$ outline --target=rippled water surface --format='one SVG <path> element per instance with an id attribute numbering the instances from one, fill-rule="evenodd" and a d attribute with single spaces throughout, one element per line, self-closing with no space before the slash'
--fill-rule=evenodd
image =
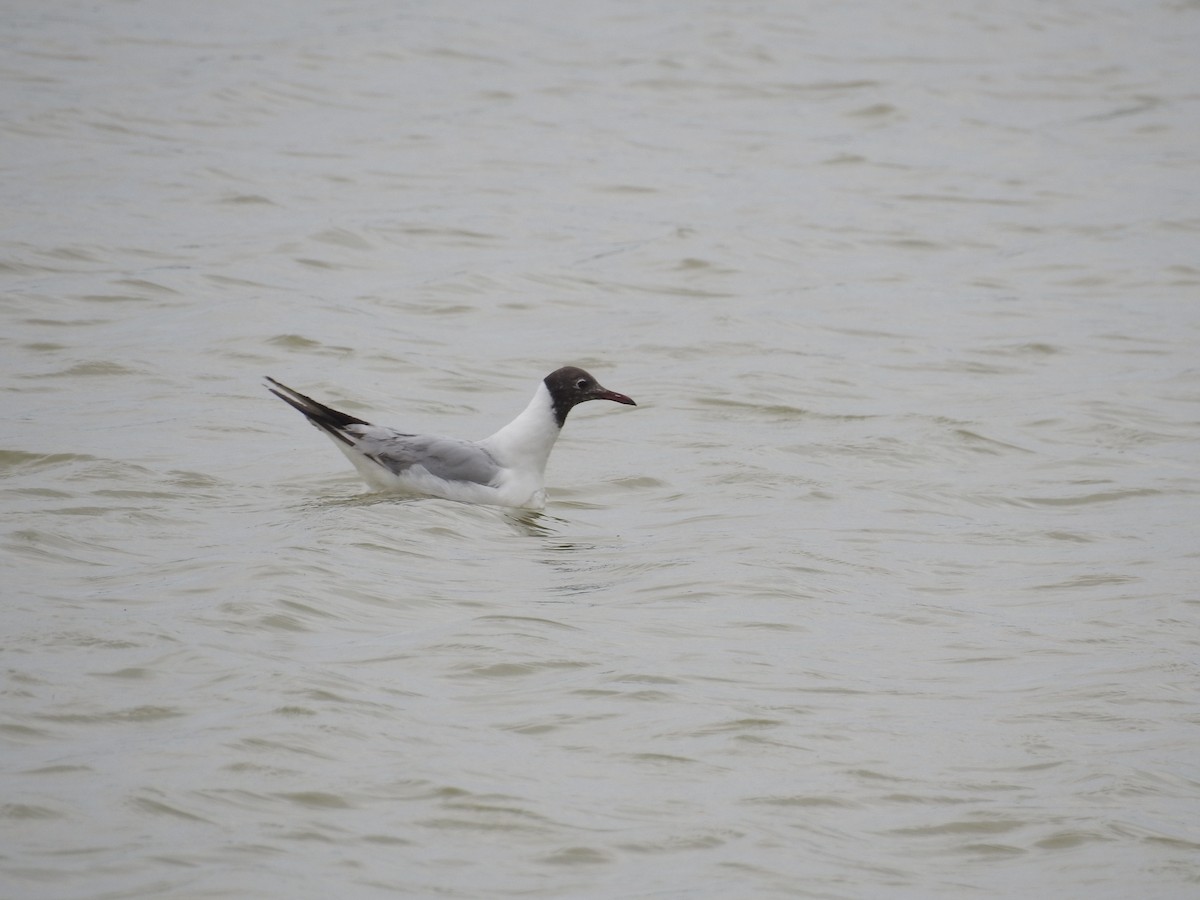
<path id="1" fill-rule="evenodd" d="M 75 2 L 7 4 L 0 120 L 3 641 L 0 895 L 13 898 L 480 897 L 1194 897 L 1200 889 L 1200 539 L 1200 7 L 1194 2 L 622 2 Z M 335 449 L 259 386 L 264 373 L 382 423 L 479 438 L 517 413 L 545 372 L 570 361 L 640 403 L 579 408 L 549 464 L 549 508 L 541 516 L 367 493 Z"/>

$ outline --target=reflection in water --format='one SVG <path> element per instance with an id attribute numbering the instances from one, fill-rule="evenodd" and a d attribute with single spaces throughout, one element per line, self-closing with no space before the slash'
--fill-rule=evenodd
<path id="1" fill-rule="evenodd" d="M 496 508 L 501 516 L 517 532 L 529 537 L 548 537 L 557 533 L 565 526 L 569 524 L 566 520 L 546 514 L 544 511 L 508 509 Z"/>
<path id="2" fill-rule="evenodd" d="M 449 519 L 495 518 L 510 526 L 515 532 L 531 537 L 544 537 L 556 533 L 556 527 L 568 524 L 566 520 L 548 515 L 541 511 L 464 503 L 438 498 L 414 496 L 383 491 L 370 491 L 344 496 L 324 497 L 309 501 L 306 505 L 316 508 L 336 507 L 345 508 L 369 508 L 379 506 L 422 507 L 423 512 L 432 510 L 434 517 L 441 515 Z"/>

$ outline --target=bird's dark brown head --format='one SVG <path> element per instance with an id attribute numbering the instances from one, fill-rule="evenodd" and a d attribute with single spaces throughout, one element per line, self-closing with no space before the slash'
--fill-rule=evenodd
<path id="1" fill-rule="evenodd" d="M 590 400 L 603 399 L 628 405 L 636 405 L 635 401 L 627 396 L 604 388 L 587 372 L 575 366 L 566 366 L 551 373 L 544 380 L 553 402 L 554 413 L 559 427 L 563 425 L 571 409 L 578 404 Z"/>

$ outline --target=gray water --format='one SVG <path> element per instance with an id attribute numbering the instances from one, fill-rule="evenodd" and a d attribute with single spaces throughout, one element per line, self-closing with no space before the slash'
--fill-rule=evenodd
<path id="1" fill-rule="evenodd" d="M 6 898 L 268 898 L 1195 897 L 1200 890 L 1200 451 L 1200 5 L 1194 2 L 659 2 L 79 2 L 3 3 L 2 207 L 3 663 L 0 895 Z M 382 424 L 480 438 L 520 410 L 543 375 L 564 362 L 582 365 L 640 405 L 589 404 L 573 413 L 548 469 L 549 506 L 542 516 L 368 493 L 333 446 L 259 385 L 265 373 Z"/>

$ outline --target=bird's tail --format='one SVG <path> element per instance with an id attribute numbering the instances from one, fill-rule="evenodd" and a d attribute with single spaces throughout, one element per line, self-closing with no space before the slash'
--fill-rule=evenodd
<path id="1" fill-rule="evenodd" d="M 350 425 L 371 425 L 366 421 L 337 410 L 323 404 L 286 386 L 267 375 L 266 380 L 269 384 L 268 389 L 275 395 L 303 414 L 315 426 L 337 439 L 351 446 L 355 446 L 356 440 L 344 430 Z"/>

